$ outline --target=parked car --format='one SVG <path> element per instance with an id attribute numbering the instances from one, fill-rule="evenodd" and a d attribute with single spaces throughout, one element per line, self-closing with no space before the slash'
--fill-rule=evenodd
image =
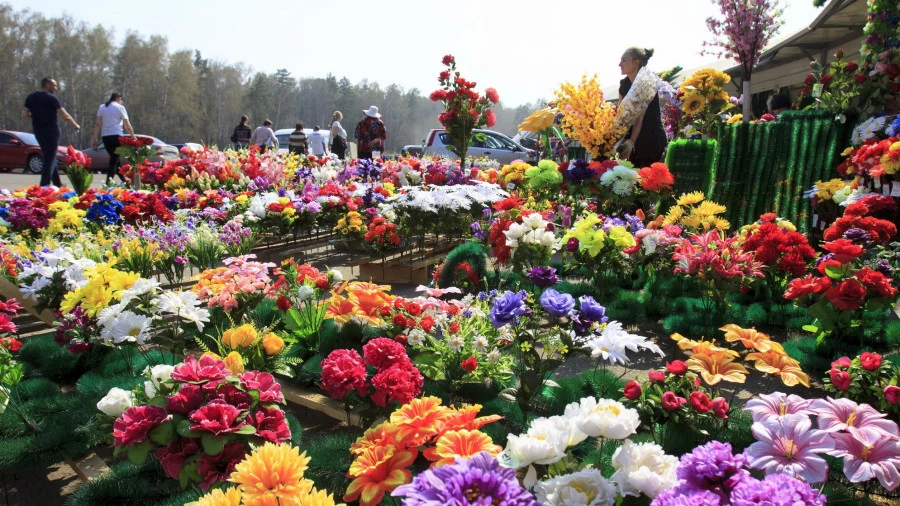
<path id="1" fill-rule="evenodd" d="M 35 174 L 41 173 L 43 162 L 41 151 L 36 137 L 30 133 L 14 131 L 0 130 L 0 171 L 5 171 L 22 168 Z M 57 151 L 57 158 L 61 165 L 66 155 L 66 146 L 60 146 Z"/>
<path id="2" fill-rule="evenodd" d="M 473 133 L 473 139 L 467 151 L 467 155 L 475 158 L 486 157 L 502 164 L 507 164 L 518 159 L 529 161 L 534 161 L 536 157 L 536 152 L 522 146 L 503 134 L 495 131 L 476 129 Z M 424 148 L 424 156 L 446 156 L 452 158 L 459 158 L 447 149 L 447 145 L 452 144 L 447 133 L 444 129 L 433 129 L 428 136 Z M 483 140 L 478 138 L 478 134 L 484 134 Z"/>
<path id="3" fill-rule="evenodd" d="M 203 149 L 203 145 L 198 143 L 187 142 L 185 143 L 172 143 L 168 145 L 175 147 L 178 152 L 181 158 L 185 158 L 186 156 L 182 151 L 183 148 L 187 148 L 190 152 L 196 151 L 200 151 Z"/>
<path id="4" fill-rule="evenodd" d="M 401 150 L 401 155 L 405 157 L 411 156 L 420 158 L 424 156 L 424 147 L 421 145 L 405 145 Z"/>
<path id="5" fill-rule="evenodd" d="M 288 152 L 288 144 L 290 135 L 294 130 L 292 127 L 287 129 L 280 129 L 275 132 L 276 138 L 278 142 L 278 152 L 283 154 Z M 320 127 L 320 132 L 324 138 L 327 146 L 330 146 L 330 130 L 322 129 Z M 303 130 L 308 139 L 314 129 L 306 128 Z"/>
<path id="6" fill-rule="evenodd" d="M 180 155 L 178 149 L 173 146 L 167 144 L 161 140 L 151 136 L 141 135 L 137 137 L 153 139 L 152 145 L 157 153 L 148 160 L 152 162 L 165 162 L 171 160 L 178 160 Z M 96 148 L 91 147 L 82 151 L 92 159 L 92 171 L 104 173 L 109 168 L 109 154 L 106 150 L 101 139 Z"/>

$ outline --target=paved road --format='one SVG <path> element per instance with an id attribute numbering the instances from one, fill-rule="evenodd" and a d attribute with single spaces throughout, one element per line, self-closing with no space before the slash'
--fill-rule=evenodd
<path id="1" fill-rule="evenodd" d="M 23 174 L 21 169 L 17 169 L 13 172 L 0 173 L 0 188 L 14 190 L 36 184 L 40 183 L 40 175 L 28 173 Z M 91 186 L 95 188 L 101 188 L 105 179 L 105 175 L 95 173 Z M 67 176 L 63 173 L 61 177 L 64 186 L 69 184 Z"/>

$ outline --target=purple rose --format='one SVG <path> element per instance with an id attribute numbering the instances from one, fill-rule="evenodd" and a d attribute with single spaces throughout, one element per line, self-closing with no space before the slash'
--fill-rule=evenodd
<path id="1" fill-rule="evenodd" d="M 561 293 L 554 289 L 548 288 L 543 293 L 540 298 L 540 302 L 543 308 L 551 315 L 557 317 L 567 316 L 575 306 L 575 299 L 569 294 L 565 293 Z"/>
<path id="2" fill-rule="evenodd" d="M 556 273 L 556 269 L 551 267 L 539 266 L 531 269 L 526 275 L 535 285 L 541 288 L 546 288 L 554 285 L 560 281 Z"/>
<path id="3" fill-rule="evenodd" d="M 494 326 L 499 328 L 509 323 L 513 322 L 516 318 L 525 314 L 525 304 L 526 292 L 523 290 L 518 292 L 506 291 L 496 297 L 488 316 Z"/>
<path id="4" fill-rule="evenodd" d="M 584 317 L 593 322 L 598 322 L 603 323 L 608 321 L 608 317 L 605 316 L 605 307 L 599 304 L 594 298 L 589 295 L 585 295 L 579 298 L 580 310 Z"/>

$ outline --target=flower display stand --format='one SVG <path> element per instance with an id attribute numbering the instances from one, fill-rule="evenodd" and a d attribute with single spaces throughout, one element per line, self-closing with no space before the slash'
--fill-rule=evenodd
<path id="1" fill-rule="evenodd" d="M 420 267 L 415 267 L 407 265 L 376 262 L 371 262 L 360 265 L 359 269 L 359 279 L 366 281 L 371 280 L 377 283 L 425 284 L 428 284 L 428 269 L 426 266 Z"/>
<path id="2" fill-rule="evenodd" d="M 363 427 L 362 417 L 357 413 L 352 410 L 348 413 L 342 403 L 332 399 L 318 392 L 298 386 L 294 383 L 283 381 L 279 381 L 284 398 L 288 403 L 298 405 L 321 413 L 352 426 L 359 427 Z"/>

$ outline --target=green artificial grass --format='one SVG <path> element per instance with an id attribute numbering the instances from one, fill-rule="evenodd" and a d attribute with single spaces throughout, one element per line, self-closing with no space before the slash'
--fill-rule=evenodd
<path id="1" fill-rule="evenodd" d="M 68 499 L 67 506 L 87 506 L 106 505 L 129 506 L 164 505 L 185 504 L 177 501 L 193 501 L 200 497 L 199 491 L 188 490 L 183 492 L 176 480 L 166 478 L 159 463 L 153 459 L 148 459 L 142 466 L 136 466 L 126 461 L 111 466 L 109 472 L 79 487 Z"/>
<path id="2" fill-rule="evenodd" d="M 305 439 L 302 448 L 311 459 L 307 470 L 304 474 L 305 477 L 312 480 L 318 489 L 323 489 L 334 493 L 336 497 L 342 496 L 351 480 L 346 477 L 346 473 L 353 461 L 353 457 L 349 450 L 350 447 L 364 431 L 353 428 L 343 428 L 334 432 Z"/>

